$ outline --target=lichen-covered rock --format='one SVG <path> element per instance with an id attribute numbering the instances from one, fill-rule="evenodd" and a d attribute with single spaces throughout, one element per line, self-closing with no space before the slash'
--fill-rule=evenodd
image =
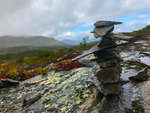
<path id="1" fill-rule="evenodd" d="M 102 97 L 100 97 L 100 93 L 96 86 L 94 84 L 93 79 L 97 79 L 94 76 L 93 71 L 93 67 L 81 67 L 83 68 L 79 68 L 73 69 L 69 71 L 62 71 L 50 73 L 47 78 L 43 78 L 43 80 L 39 80 L 39 81 L 31 84 L 30 85 L 31 81 L 22 83 L 18 86 L 7 88 L 0 89 L 0 112 L 6 112 L 11 113 L 13 112 L 18 113 L 22 112 L 26 113 L 31 112 L 57 112 L 61 113 L 66 112 L 81 112 L 90 110 L 93 106 L 94 105 L 98 103 Z"/>

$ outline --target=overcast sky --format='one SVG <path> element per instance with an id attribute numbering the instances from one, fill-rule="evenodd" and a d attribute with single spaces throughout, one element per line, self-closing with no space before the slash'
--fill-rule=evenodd
<path id="1" fill-rule="evenodd" d="M 0 35 L 40 35 L 45 36 L 52 37 L 59 40 L 68 39 L 81 39 L 86 36 L 90 36 L 91 39 L 94 35 L 89 32 L 94 28 L 93 23 L 99 20 L 106 20 L 121 21 L 124 23 L 115 27 L 115 32 L 123 32 L 136 30 L 146 26 L 146 25 L 150 24 L 150 0 L 0 0 Z"/>

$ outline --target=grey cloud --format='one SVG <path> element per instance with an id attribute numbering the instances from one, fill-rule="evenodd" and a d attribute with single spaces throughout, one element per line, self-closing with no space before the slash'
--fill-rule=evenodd
<path id="1" fill-rule="evenodd" d="M 135 31 L 147 26 L 147 23 L 134 23 L 136 24 L 126 25 L 128 24 L 123 24 L 119 26 L 116 26 L 114 32 L 128 32 Z"/>
<path id="2" fill-rule="evenodd" d="M 78 27 L 78 24 L 82 22 L 89 22 L 86 24 L 90 25 L 96 21 L 102 19 L 109 20 L 114 19 L 121 15 L 126 15 L 134 13 L 141 10 L 150 10 L 149 3 L 150 5 L 150 1 L 146 0 L 145 1 L 139 0 L 10 0 L 0 0 L 1 4 L 0 5 L 0 35 L 45 35 L 51 37 L 58 38 L 56 39 L 71 38 L 81 37 L 84 35 L 88 35 L 88 33 L 87 32 L 81 33 L 72 33 L 71 37 L 67 37 L 63 34 L 67 32 L 68 32 Z M 133 28 L 132 26 L 128 26 L 128 28 L 124 25 L 119 28 L 123 30 L 126 28 L 128 29 Z"/>

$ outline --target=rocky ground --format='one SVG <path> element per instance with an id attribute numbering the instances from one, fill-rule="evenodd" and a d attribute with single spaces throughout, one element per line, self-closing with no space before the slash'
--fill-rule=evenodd
<path id="1" fill-rule="evenodd" d="M 69 113 L 67 112 L 74 113 L 117 113 L 115 112 L 122 113 L 150 113 L 150 80 L 146 79 L 142 80 L 145 75 L 150 75 L 150 54 L 149 52 L 150 48 L 149 43 L 149 38 L 145 41 L 138 41 L 132 44 L 123 47 L 119 47 L 121 57 L 124 60 L 120 63 L 122 68 L 122 72 L 120 77 L 121 81 L 117 84 L 104 84 L 99 81 L 94 75 L 100 69 L 97 58 L 92 54 L 89 55 L 79 60 L 87 66 L 83 67 L 77 68 L 67 71 L 49 72 L 47 76 L 40 75 L 26 81 L 24 81 L 16 85 L 0 89 L 0 112 L 5 113 L 22 113 L 20 112 L 26 113 L 31 112 L 40 113 L 44 112 L 51 113 Z M 141 75 L 138 80 L 130 80 L 129 78 L 138 74 L 143 69 L 147 66 L 147 72 Z"/>
<path id="2" fill-rule="evenodd" d="M 77 57 L 73 60 L 77 60 L 83 64 L 82 67 L 75 68 L 68 70 L 62 70 L 52 71 L 47 74 L 39 75 L 28 80 L 20 82 L 15 81 L 11 80 L 6 80 L 0 81 L 0 112 L 3 113 L 68 113 L 150 113 L 150 82 L 149 78 L 150 74 L 150 37 L 148 36 L 142 40 L 138 40 L 121 46 L 116 45 L 129 40 L 134 37 L 123 34 L 115 34 L 113 38 L 111 36 L 110 32 L 114 29 L 114 24 L 120 24 L 120 22 L 108 22 L 104 21 L 100 24 L 96 23 L 95 27 L 94 32 L 95 37 L 103 36 L 103 39 L 99 42 L 98 46 L 95 46 L 80 56 Z M 117 44 L 113 39 L 117 36 Z M 119 46 L 116 49 L 113 48 Z"/>

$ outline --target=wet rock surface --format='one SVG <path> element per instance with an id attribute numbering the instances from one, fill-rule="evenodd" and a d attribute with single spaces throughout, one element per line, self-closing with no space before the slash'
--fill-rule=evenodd
<path id="1" fill-rule="evenodd" d="M 147 67 L 143 69 L 144 70 L 139 71 L 137 75 L 135 76 L 129 77 L 129 79 L 136 81 L 140 81 L 138 82 L 143 81 L 149 80 L 148 79 L 149 77 L 147 71 Z"/>

